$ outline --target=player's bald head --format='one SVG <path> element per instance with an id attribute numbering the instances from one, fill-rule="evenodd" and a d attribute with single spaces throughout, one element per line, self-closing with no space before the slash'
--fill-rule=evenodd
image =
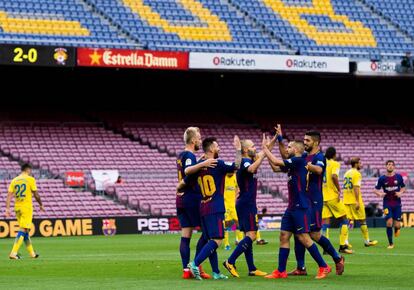
<path id="1" fill-rule="evenodd" d="M 254 144 L 252 140 L 248 139 L 246 139 L 241 141 L 241 146 L 243 154 L 245 154 L 249 156 L 250 158 L 254 158 L 256 155 L 256 149 Z"/>
<path id="2" fill-rule="evenodd" d="M 305 149 L 303 141 L 299 140 L 293 140 L 295 141 L 290 141 L 288 144 L 287 153 L 288 151 L 289 156 L 291 156 L 291 157 L 298 154 L 303 154 L 303 153 Z"/>
<path id="3" fill-rule="evenodd" d="M 253 141 L 249 139 L 244 139 L 246 140 L 241 140 L 241 146 L 243 150 L 246 150 L 251 147 L 255 145 L 254 144 Z"/>
<path id="4" fill-rule="evenodd" d="M 290 142 L 292 147 L 294 147 L 298 152 L 303 153 L 305 148 L 304 146 L 304 142 L 301 140 L 295 140 Z"/>

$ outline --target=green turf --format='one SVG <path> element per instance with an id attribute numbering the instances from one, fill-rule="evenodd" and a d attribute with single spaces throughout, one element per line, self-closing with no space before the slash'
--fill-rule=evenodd
<path id="1" fill-rule="evenodd" d="M 414 289 L 414 229 L 403 229 L 401 235 L 396 241 L 396 249 L 386 250 L 385 229 L 370 229 L 371 239 L 379 239 L 379 245 L 371 248 L 363 247 L 361 235 L 358 228 L 351 232 L 350 238 L 356 253 L 346 256 L 346 269 L 343 276 L 330 275 L 326 280 L 318 281 L 312 279 L 317 270 L 310 256 L 306 255 L 309 276 L 292 278 L 284 280 L 268 280 L 258 277 L 248 277 L 243 255 L 238 262 L 238 268 L 242 278 L 231 278 L 226 281 L 209 281 L 181 280 L 180 260 L 178 251 L 179 235 L 120 235 L 112 237 L 97 236 L 91 237 L 33 238 L 33 244 L 41 255 L 41 259 L 35 260 L 27 258 L 26 250 L 22 248 L 23 259 L 19 261 L 11 261 L 7 259 L 13 239 L 0 239 L 0 274 L 0 289 L 170 289 L 283 289 L 364 289 Z M 254 250 L 256 263 L 259 268 L 266 271 L 272 271 L 276 266 L 278 246 L 278 232 L 263 232 L 262 236 L 271 242 L 265 246 L 255 246 Z M 220 249 L 219 258 L 220 264 L 230 253 Z M 294 267 L 294 255 L 292 251 L 288 264 L 289 269 Z M 331 231 L 336 246 L 338 231 Z M 192 258 L 193 256 L 197 234 L 192 243 Z M 211 271 L 207 261 L 204 269 Z M 332 260 L 325 256 L 330 265 L 333 266 Z M 226 270 L 220 267 L 226 275 Z"/>

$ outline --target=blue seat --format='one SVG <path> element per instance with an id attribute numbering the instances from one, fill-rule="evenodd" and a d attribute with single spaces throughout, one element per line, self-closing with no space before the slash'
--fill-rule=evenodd
<path id="1" fill-rule="evenodd" d="M 299 50 L 303 53 L 319 55 L 329 55 L 359 57 L 363 56 L 368 57 L 373 53 L 377 56 L 389 52 L 401 54 L 414 49 L 414 1 L 400 0 L 387 1 L 381 0 L 330 0 L 337 14 L 345 15 L 353 21 L 358 21 L 371 30 L 377 42 L 377 47 L 369 47 L 330 45 L 318 45 L 315 40 L 310 38 L 275 13 L 260 0 L 232 0 L 233 6 L 217 0 L 197 0 L 213 14 L 226 23 L 232 37 L 232 41 L 202 41 L 181 39 L 177 34 L 167 32 L 161 27 L 151 26 L 118 0 L 86 0 L 94 9 L 87 8 L 82 0 L 1 0 L 0 11 L 8 13 L 11 17 L 43 19 L 41 18 L 77 21 L 91 32 L 91 36 L 69 36 L 18 34 L 6 33 L 0 29 L 0 41 L 8 39 L 8 42 L 31 43 L 56 43 L 69 41 L 73 46 L 89 46 L 122 48 L 143 45 L 151 49 L 189 50 L 200 51 L 256 53 L 292 53 Z M 177 0 L 145 0 L 145 4 L 173 25 L 184 27 L 189 25 L 200 26 L 206 25 L 179 4 Z M 301 15 L 309 24 L 324 32 L 346 32 L 350 30 L 341 23 L 333 21 L 330 17 L 322 15 Z M 312 0 L 283 0 L 285 4 L 311 6 Z M 281 48 L 288 47 L 288 51 Z"/>

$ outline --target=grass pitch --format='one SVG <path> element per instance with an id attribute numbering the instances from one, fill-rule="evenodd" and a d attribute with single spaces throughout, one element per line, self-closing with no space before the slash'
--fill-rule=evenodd
<path id="1" fill-rule="evenodd" d="M 327 279 L 319 281 L 313 279 L 317 269 L 311 257 L 307 253 L 306 260 L 309 275 L 305 277 L 295 277 L 282 280 L 268 280 L 258 277 L 248 277 L 243 254 L 239 259 L 237 265 L 242 278 L 236 279 L 231 277 L 226 281 L 209 281 L 181 280 L 181 264 L 178 249 L 180 239 L 178 235 L 121 235 L 110 237 L 101 236 L 81 237 L 33 238 L 34 247 L 42 257 L 36 260 L 28 258 L 25 248 L 21 248 L 22 260 L 8 260 L 8 254 L 13 243 L 12 239 L 0 239 L 0 289 L 166 289 L 170 290 L 177 289 L 299 289 L 307 290 L 316 289 L 372 290 L 385 289 L 414 289 L 414 229 L 402 229 L 401 236 L 395 240 L 396 249 L 386 250 L 387 243 L 385 229 L 370 229 L 370 238 L 380 240 L 376 247 L 364 248 L 360 229 L 354 229 L 350 234 L 350 240 L 354 247 L 355 254 L 346 256 L 346 268 L 343 276 L 336 276 L 333 272 Z M 270 242 L 267 246 L 254 246 L 255 261 L 258 268 L 270 272 L 277 266 L 278 240 L 278 232 L 263 232 L 262 236 Z M 221 264 L 231 253 L 220 248 L 219 253 L 220 268 L 224 274 L 228 274 Z M 288 270 L 295 267 L 294 252 L 292 249 L 288 264 Z M 195 245 L 199 235 L 195 234 L 191 244 L 191 260 L 194 256 Z M 337 248 L 338 231 L 331 229 L 331 238 Z M 211 272 L 208 260 L 203 264 L 206 271 Z M 324 256 L 327 262 L 332 266 L 334 265 L 330 257 Z M 234 239 L 234 233 L 229 238 Z"/>

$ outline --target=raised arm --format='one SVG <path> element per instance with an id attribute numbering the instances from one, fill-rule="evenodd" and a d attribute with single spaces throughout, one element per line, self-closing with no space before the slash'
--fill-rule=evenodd
<path id="1" fill-rule="evenodd" d="M 282 129 L 280 124 L 277 124 L 276 128 L 275 126 L 277 141 L 278 141 L 278 145 L 280 154 L 283 159 L 288 159 L 289 157 L 289 153 L 288 155 L 287 149 L 283 142 L 283 134 Z"/>
<path id="2" fill-rule="evenodd" d="M 261 164 L 266 156 L 264 152 L 259 152 L 255 161 L 249 166 L 247 171 L 251 173 L 256 173 Z"/>
<path id="3" fill-rule="evenodd" d="M 239 138 L 236 134 L 234 137 L 234 142 L 233 144 L 236 151 L 235 162 L 234 160 L 235 166 L 235 168 L 238 169 L 240 168 L 242 158 L 241 143 Z"/>
<path id="4" fill-rule="evenodd" d="M 273 172 L 277 173 L 282 172 L 281 168 L 278 166 L 273 165 L 269 160 L 269 164 L 271 167 Z"/>
<path id="5" fill-rule="evenodd" d="M 268 147 L 269 144 L 265 134 L 263 134 L 262 147 L 262 149 L 266 157 L 268 158 L 269 162 L 275 166 L 285 166 L 284 161 L 276 158 L 270 151 Z"/>

